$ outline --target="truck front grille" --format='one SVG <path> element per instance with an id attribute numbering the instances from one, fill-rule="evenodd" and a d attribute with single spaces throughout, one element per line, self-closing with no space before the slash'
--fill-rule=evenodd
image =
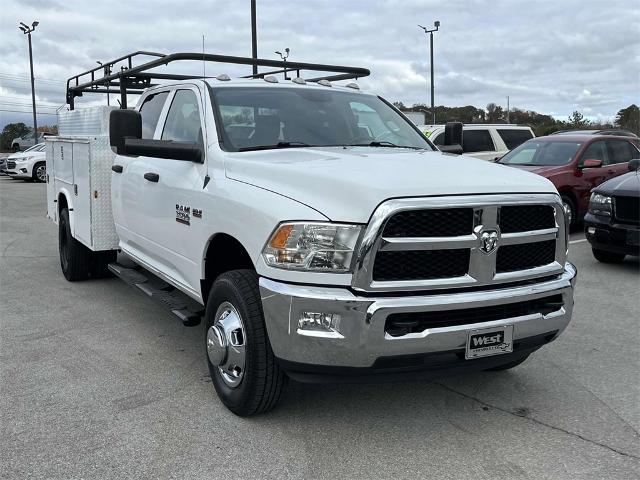
<path id="1" fill-rule="evenodd" d="M 391 200 L 380 205 L 374 214 L 364 236 L 357 258 L 353 287 L 359 290 L 371 291 L 418 290 L 437 288 L 473 287 L 533 279 L 561 273 L 563 269 L 566 255 L 566 234 L 563 208 L 558 196 L 553 194 L 524 195 L 507 194 Z"/>
<path id="2" fill-rule="evenodd" d="M 527 231 L 547 229 L 555 227 L 555 218 L 553 206 L 543 205 L 523 205 L 521 206 L 507 206 L 501 207 L 499 225 L 502 233 L 522 232 Z"/>
<path id="3" fill-rule="evenodd" d="M 472 233 L 473 225 L 473 209 L 469 208 L 454 208 L 450 209 L 426 210 L 412 210 L 402 211 L 392 216 L 386 224 L 383 235 L 386 237 L 398 238 L 399 237 L 443 237 L 464 235 Z"/>
<path id="4" fill-rule="evenodd" d="M 431 328 L 439 328 L 480 323 L 524 316 L 538 313 L 544 315 L 557 311 L 564 306 L 562 295 L 554 295 L 537 299 L 514 303 L 483 307 L 442 311 L 426 312 L 395 313 L 388 316 L 385 323 L 385 332 L 391 336 L 396 337 L 412 333 L 419 333 Z"/>
<path id="5" fill-rule="evenodd" d="M 640 224 L 640 198 L 634 197 L 619 197 L 614 197 L 615 211 L 615 219 L 623 223 Z"/>
<path id="6" fill-rule="evenodd" d="M 496 269 L 497 273 L 518 271 L 547 265 L 553 262 L 555 258 L 555 239 L 542 242 L 515 245 L 511 245 L 499 247 L 497 252 Z"/>
<path id="7" fill-rule="evenodd" d="M 401 251 L 379 252 L 374 267 L 373 278 L 377 281 L 398 281 L 420 279 L 435 279 L 461 276 L 468 273 L 469 259 L 470 253 L 468 249 L 449 249 L 445 250 Z"/>

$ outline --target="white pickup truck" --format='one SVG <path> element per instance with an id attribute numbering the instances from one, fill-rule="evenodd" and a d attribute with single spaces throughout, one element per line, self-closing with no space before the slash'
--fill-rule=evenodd
<path id="1" fill-rule="evenodd" d="M 354 82 L 341 87 L 336 83 L 369 74 L 365 69 L 209 55 L 204 60 L 280 68 L 233 81 L 226 75 L 203 79 L 156 73 L 152 69 L 178 60 L 203 59 L 203 54 L 145 54 L 159 57 L 136 67 L 130 65 L 98 79 L 77 77 L 70 80 L 66 96 L 72 110 L 62 115 L 60 136 L 47 140 L 48 214 L 58 225 L 61 267 L 69 281 L 98 277 L 110 271 L 166 305 L 188 325 L 204 320 L 203 349 L 215 388 L 222 402 L 237 415 L 250 415 L 270 410 L 280 398 L 288 378 L 303 381 L 346 381 L 438 375 L 474 370 L 499 370 L 513 367 L 560 334 L 571 320 L 576 270 L 567 260 L 567 228 L 561 200 L 552 184 L 540 176 L 462 156 L 451 156 L 438 150 L 404 117 L 383 98 L 360 90 Z M 118 82 L 123 108 L 134 86 L 141 95 L 135 109 L 74 110 L 74 98 L 88 92 L 113 90 Z M 301 71 L 322 71 L 331 73 L 303 80 Z M 285 67 L 294 80 L 276 79 Z M 454 139 L 461 129 L 451 126 L 447 138 Z"/>

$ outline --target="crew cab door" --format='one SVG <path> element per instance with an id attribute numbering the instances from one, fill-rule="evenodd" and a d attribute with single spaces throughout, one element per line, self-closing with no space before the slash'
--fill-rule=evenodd
<path id="1" fill-rule="evenodd" d="M 163 275 L 185 290 L 196 295 L 199 290 L 202 248 L 205 228 L 202 224 L 201 203 L 197 200 L 202 194 L 205 178 L 207 174 L 206 164 L 182 160 L 139 156 L 130 161 L 122 177 L 127 186 L 122 191 L 124 207 L 130 209 L 122 214 L 128 223 L 129 239 L 126 249 L 148 267 Z M 154 134 L 156 139 L 199 143 L 205 152 L 202 93 L 194 86 L 181 86 L 170 92 Z"/>

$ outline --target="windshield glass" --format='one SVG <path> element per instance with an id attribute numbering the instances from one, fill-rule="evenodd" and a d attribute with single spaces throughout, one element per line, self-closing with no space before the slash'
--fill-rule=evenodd
<path id="1" fill-rule="evenodd" d="M 222 123 L 223 149 L 230 151 L 237 151 L 312 146 L 346 146 L 353 145 L 379 147 L 397 147 L 434 150 L 429 142 L 410 124 L 380 98 L 363 94 L 313 88 L 227 87 L 212 89 L 217 120 Z"/>
<path id="2" fill-rule="evenodd" d="M 558 141 L 540 141 L 532 140 L 522 144 L 504 156 L 499 162 L 500 164 L 517 165 L 544 166 L 560 166 L 569 164 L 573 159 L 582 144 L 581 142 Z"/>

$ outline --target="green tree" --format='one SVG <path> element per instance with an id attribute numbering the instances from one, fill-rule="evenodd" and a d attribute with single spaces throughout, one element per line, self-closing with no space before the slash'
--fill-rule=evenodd
<path id="1" fill-rule="evenodd" d="M 504 119 L 504 113 L 502 107 L 493 103 L 489 103 L 486 108 L 487 112 L 486 118 L 488 123 L 502 123 Z"/>
<path id="2" fill-rule="evenodd" d="M 12 123 L 5 125 L 4 129 L 0 135 L 0 148 L 5 151 L 11 149 L 11 143 L 15 138 L 24 136 L 31 132 L 31 129 L 21 122 L 17 123 Z"/>
<path id="3" fill-rule="evenodd" d="M 628 130 L 633 132 L 638 135 L 640 135 L 640 109 L 637 105 L 633 104 L 628 107 L 620 110 L 617 114 L 615 119 L 615 123 L 616 127 Z"/>
<path id="4" fill-rule="evenodd" d="M 591 123 L 586 119 L 585 119 L 583 114 L 578 111 L 574 111 L 568 118 L 567 120 L 569 128 L 576 129 L 582 128 L 589 125 Z"/>

